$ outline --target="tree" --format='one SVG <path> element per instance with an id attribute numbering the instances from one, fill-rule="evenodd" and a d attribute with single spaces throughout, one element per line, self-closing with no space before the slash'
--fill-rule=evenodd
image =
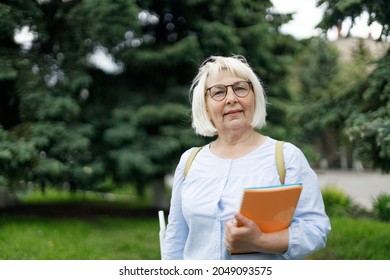
<path id="1" fill-rule="evenodd" d="M 360 107 L 348 117 L 346 133 L 349 139 L 360 152 L 364 159 L 371 160 L 375 168 L 380 168 L 383 172 L 390 173 L 390 80 L 390 53 L 388 53 L 378 64 L 374 72 L 362 83 L 357 86 L 355 90 L 359 94 L 360 100 L 363 100 Z"/>
<path id="2" fill-rule="evenodd" d="M 165 195 L 165 186 L 164 181 L 165 175 L 173 172 L 179 158 L 184 149 L 194 145 L 199 146 L 205 144 L 202 140 L 196 137 L 190 127 L 188 111 L 187 107 L 180 104 L 170 103 L 166 103 L 160 106 L 152 105 L 145 105 L 134 111 L 119 109 L 115 110 L 113 119 L 115 120 L 112 127 L 105 130 L 104 139 L 108 148 L 108 157 L 110 164 L 111 175 L 117 183 L 129 182 L 133 182 L 135 185 L 139 194 L 143 196 L 146 184 L 152 184 L 154 190 L 153 205 L 166 208 L 168 201 Z"/>
<path id="3" fill-rule="evenodd" d="M 368 14 L 368 25 L 374 22 L 377 22 L 382 25 L 381 37 L 386 39 L 390 34 L 390 12 L 387 0 L 372 1 L 370 0 L 353 0 L 341 2 L 337 0 L 317 0 L 317 5 L 318 7 L 322 5 L 325 7 L 324 15 L 321 21 L 318 25 L 318 27 L 324 30 L 328 30 L 337 24 L 347 19 L 352 21 L 351 29 L 355 24 L 356 19 L 365 12 Z M 347 34 L 350 35 L 350 29 Z"/>
<path id="4" fill-rule="evenodd" d="M 297 65 L 293 75 L 297 76 L 300 86 L 297 90 L 298 94 L 296 103 L 290 113 L 292 120 L 296 121 L 301 137 L 300 142 L 310 144 L 318 149 L 321 159 L 325 160 L 334 166 L 335 162 L 334 152 L 334 146 L 339 146 L 340 142 L 339 131 L 343 122 L 336 99 L 340 94 L 339 90 L 335 88 L 336 79 L 340 79 L 340 66 L 338 62 L 338 52 L 333 48 L 324 40 L 320 38 L 313 38 L 303 43 L 303 50 L 297 60 Z"/>
<path id="5" fill-rule="evenodd" d="M 278 29 L 282 23 L 290 19 L 273 13 L 270 9 L 271 5 L 268 1 L 139 1 L 142 32 L 130 32 L 123 42 L 111 50 L 112 54 L 125 65 L 123 73 L 114 77 L 102 77 L 100 72 L 95 73 L 97 82 L 90 90 L 94 109 L 99 106 L 96 115 L 104 114 L 114 116 L 119 112 L 129 112 L 127 116 L 102 127 L 107 127 L 104 137 L 116 141 L 121 137 L 127 144 L 121 147 L 131 152 L 121 152 L 111 145 L 107 147 L 113 170 L 118 174 L 124 174 L 119 178 L 140 177 L 137 183 L 140 193 L 150 178 L 154 183 L 158 181 L 162 184 L 162 175 L 171 172 L 178 160 L 179 151 L 204 142 L 204 138 L 188 137 L 189 141 L 174 146 L 175 153 L 171 153 L 166 157 L 157 156 L 156 149 L 164 143 L 160 139 L 165 139 L 168 149 L 170 141 L 157 127 L 175 124 L 179 128 L 181 112 L 175 121 L 166 121 L 162 115 L 167 101 L 173 117 L 180 106 L 176 105 L 172 107 L 172 103 L 178 103 L 186 106 L 188 111 L 188 92 L 191 79 L 195 76 L 198 66 L 204 58 L 210 55 L 229 55 L 239 53 L 246 56 L 259 74 L 269 91 L 271 106 L 269 117 L 270 128 L 278 126 L 283 129 L 270 129 L 274 137 L 285 137 L 289 130 L 285 128 L 285 104 L 290 98 L 285 79 L 290 56 L 295 50 L 295 40 L 279 33 Z M 139 113 L 150 121 L 147 127 L 137 117 Z M 134 163 L 142 161 L 141 169 Z M 115 88 L 110 88 L 110 84 L 116 84 Z M 180 135 L 181 127 L 175 131 Z M 105 104 L 105 109 L 98 105 Z M 91 109 L 84 109 L 93 114 Z M 145 131 L 146 130 L 145 138 L 141 136 Z M 191 135 L 187 130 L 184 135 Z M 185 124 L 190 128 L 189 121 Z"/>
<path id="6" fill-rule="evenodd" d="M 386 56 L 379 61 L 374 71 L 370 74 L 365 82 L 357 84 L 354 90 L 349 91 L 350 95 L 358 96 L 365 102 L 360 102 L 356 107 L 353 114 L 348 117 L 346 131 L 347 135 L 354 145 L 359 148 L 363 156 L 372 160 L 374 167 L 379 167 L 383 172 L 390 173 L 390 142 L 388 137 L 390 128 L 389 92 L 390 60 L 389 51 Z M 339 20 L 343 21 L 348 18 L 352 18 L 352 24 L 363 12 L 367 12 L 369 16 L 369 23 L 376 21 L 383 26 L 381 39 L 388 38 L 390 30 L 390 12 L 387 1 L 372 1 L 366 0 L 350 1 L 346 1 L 340 4 L 339 1 L 329 0 L 319 0 L 318 5 L 327 3 L 324 17 L 319 24 L 320 27 L 326 30 L 330 28 Z"/>
<path id="7" fill-rule="evenodd" d="M 271 1 L 221 1 L 165 0 L 131 1 L 75 0 L 71 1 L 51 0 L 29 1 L 3 1 L 0 5 L 1 20 L 0 35 L 1 43 L 0 60 L 5 66 L 5 71 L 0 74 L 0 86 L 7 91 L 1 97 L 0 112 L 0 123 L 19 140 L 30 144 L 35 150 L 35 161 L 28 179 L 44 188 L 46 184 L 68 186 L 72 189 L 97 187 L 104 176 L 111 176 L 118 182 L 131 181 L 136 183 L 140 193 L 148 185 L 153 183 L 159 189 L 164 175 L 171 172 L 183 151 L 191 146 L 203 143 L 204 139 L 195 136 L 190 127 L 188 118 L 189 102 L 188 92 L 190 83 L 203 59 L 212 54 L 223 55 L 244 54 L 262 79 L 270 97 L 269 123 L 283 128 L 285 119 L 284 105 L 291 98 L 285 79 L 291 55 L 296 51 L 294 38 L 279 33 L 280 25 L 289 20 L 291 16 L 282 16 L 272 11 Z M 104 50 L 123 69 L 111 75 L 91 64 L 89 57 L 97 50 Z M 14 40 L 14 31 L 27 28 L 33 36 L 31 47 L 21 48 Z M 288 129 L 279 129 L 272 135 L 277 138 L 287 135 Z"/>
<path id="8" fill-rule="evenodd" d="M 3 1 L 0 5 L 1 22 L 0 33 L 1 46 L 0 53 L 0 61 L 3 65 L 0 80 L 1 87 L 5 90 L 1 97 L 0 122 L 16 139 L 33 147 L 35 152 L 35 164 L 31 165 L 30 172 L 24 174 L 23 180 L 29 180 L 40 185 L 43 191 L 46 184 L 62 186 L 66 185 L 72 190 L 79 188 L 92 188 L 105 175 L 104 159 L 93 151 L 93 143 L 98 135 L 96 128 L 82 115 L 83 105 L 88 96 L 88 89 L 93 83 L 93 76 L 88 72 L 91 68 L 87 59 L 97 46 L 105 45 L 111 47 L 116 45 L 119 38 L 129 29 L 137 27 L 136 23 L 137 7 L 132 1 L 117 1 L 108 4 L 104 1 L 61 1 L 57 0 L 47 1 L 18 1 Z M 34 36 L 30 47 L 20 46 L 14 41 L 14 31 L 26 29 Z M 112 13 L 120 13 L 124 16 L 120 18 L 111 17 Z M 10 153 L 12 147 L 6 146 L 4 153 Z M 110 29 L 104 30 L 109 23 Z"/>
<path id="9" fill-rule="evenodd" d="M 353 166 L 352 146 L 345 133 L 347 119 L 356 112 L 356 107 L 361 103 L 359 95 L 355 92 L 357 85 L 363 82 L 368 75 L 372 58 L 361 40 L 352 52 L 351 59 L 346 62 L 342 61 L 334 42 L 329 42 L 320 38 L 314 38 L 309 40 L 305 51 L 302 52 L 298 61 L 299 68 L 295 71 L 298 75 L 301 86 L 296 91 L 300 92 L 297 105 L 291 113 L 291 119 L 296 120 L 304 137 L 302 141 L 315 143 L 321 156 L 322 162 L 333 168 L 347 168 Z M 308 106 L 302 107 L 303 102 Z"/>
<path id="10" fill-rule="evenodd" d="M 26 187 L 27 181 L 31 175 L 30 170 L 37 160 L 35 147 L 32 144 L 23 140 L 20 140 L 12 134 L 5 131 L 0 125 L 0 191 L 7 189 L 14 194 Z"/>

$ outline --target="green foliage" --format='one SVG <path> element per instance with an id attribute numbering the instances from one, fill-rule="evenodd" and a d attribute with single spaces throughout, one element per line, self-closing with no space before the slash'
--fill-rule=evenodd
<path id="1" fill-rule="evenodd" d="M 357 90 L 364 102 L 360 108 L 351 114 L 347 121 L 348 126 L 346 133 L 352 143 L 358 148 L 363 158 L 369 158 L 373 159 L 374 167 L 379 168 L 386 173 L 390 172 L 390 81 L 389 77 L 390 69 L 390 53 L 382 59 L 373 73 L 369 77 L 364 85 Z"/>
<path id="2" fill-rule="evenodd" d="M 203 47 L 210 52 L 217 51 L 217 53 L 229 53 L 234 54 L 243 53 L 243 50 L 240 45 L 240 39 L 236 33 L 232 29 L 220 22 L 216 21 L 212 22 L 203 28 L 203 33 L 206 38 L 210 38 L 206 41 L 204 41 Z M 224 47 L 225 43 L 228 48 Z"/>
<path id="3" fill-rule="evenodd" d="M 352 53 L 352 59 L 346 63 L 340 63 L 336 49 L 332 47 L 333 44 L 320 39 L 312 39 L 307 44 L 306 51 L 298 58 L 299 82 L 297 101 L 296 105 L 289 113 L 292 120 L 296 121 L 299 126 L 298 132 L 304 136 L 302 140 L 311 143 L 316 142 L 323 152 L 321 156 L 330 162 L 341 153 L 341 148 L 350 153 L 355 150 L 366 167 L 380 168 L 383 172 L 388 172 L 390 168 L 390 156 L 389 119 L 390 119 L 388 82 L 389 72 L 389 60 L 388 55 L 376 63 L 361 39 L 358 43 Z M 336 161 L 332 167 L 339 167 Z M 369 69 L 376 69 L 370 74 Z M 305 102 L 308 106 L 302 106 Z"/>
<path id="4" fill-rule="evenodd" d="M 327 42 L 321 39 L 311 40 L 301 61 L 302 69 L 299 73 L 299 78 L 302 85 L 301 92 L 297 104 L 292 113 L 293 117 L 303 128 L 307 135 L 314 134 L 320 136 L 319 132 L 323 132 L 331 124 L 338 122 L 342 122 L 338 109 L 337 102 L 334 102 L 336 93 L 332 91 L 334 81 L 339 72 L 338 55 L 335 49 L 331 48 Z M 301 106 L 306 103 L 311 105 L 307 106 Z"/>
<path id="5" fill-rule="evenodd" d="M 367 12 L 369 17 L 368 22 L 370 24 L 376 21 L 383 26 L 381 37 L 386 38 L 390 33 L 390 12 L 387 1 L 383 0 L 379 1 L 363 0 L 351 0 L 347 1 L 329 0 L 317 0 L 317 6 L 321 5 L 325 7 L 324 17 L 318 25 L 321 28 L 325 31 L 331 28 L 337 24 L 339 20 L 343 21 L 347 19 L 351 19 L 353 24 L 350 28 L 351 29 L 356 22 L 356 20 L 363 12 Z M 347 32 L 350 33 L 350 30 Z"/>
<path id="6" fill-rule="evenodd" d="M 376 214 L 379 218 L 380 220 L 389 222 L 390 220 L 390 195 L 385 193 L 378 195 L 378 197 L 376 197 L 373 203 L 373 208 Z"/>
<path id="7" fill-rule="evenodd" d="M 344 91 L 344 97 L 341 99 L 343 106 L 347 105 L 345 112 L 346 119 L 346 126 L 345 131 L 347 136 L 364 160 L 372 162 L 374 168 L 378 168 L 387 173 L 390 172 L 390 140 L 389 136 L 390 126 L 389 118 L 390 118 L 389 102 L 390 90 L 389 82 L 390 62 L 390 52 L 377 62 L 373 71 L 368 77 L 357 81 L 354 88 L 346 88 Z M 369 23 L 376 21 L 383 26 L 381 39 L 385 39 L 390 33 L 390 13 L 387 1 L 375 1 L 365 0 L 343 1 L 342 5 L 340 1 L 330 0 L 319 0 L 318 5 L 325 4 L 326 8 L 323 19 L 318 26 L 326 30 L 332 28 L 338 21 L 342 22 L 347 19 L 352 19 L 352 28 L 356 18 L 366 11 L 369 16 Z M 362 64 L 362 61 L 357 61 L 356 65 Z M 348 70 L 355 68 L 349 65 Z M 360 55 L 365 55 L 360 50 Z"/>
<path id="8" fill-rule="evenodd" d="M 167 103 L 159 106 L 153 105 L 146 105 L 136 110 L 123 109 L 123 110 L 116 109 L 113 113 L 116 120 L 113 126 L 107 129 L 104 134 L 104 139 L 109 148 L 108 155 L 112 172 L 113 178 L 119 182 L 123 182 L 127 180 L 134 181 L 141 189 L 152 179 L 172 172 L 183 150 L 201 143 L 190 128 L 189 116 L 187 107 L 183 105 L 171 103 Z"/>
<path id="9" fill-rule="evenodd" d="M 60 177 L 61 179 L 64 173 L 65 174 L 68 170 L 67 166 L 65 164 L 58 160 L 51 158 L 47 159 L 44 159 L 40 160 L 38 164 L 35 168 L 35 176 L 36 176 L 42 180 L 47 180 L 43 182 L 47 184 L 50 182 L 57 181 Z M 44 157 L 44 155 L 41 156 Z"/>
<path id="10" fill-rule="evenodd" d="M 311 164 L 317 164 L 319 159 L 325 158 L 331 163 L 331 167 L 337 167 L 332 165 L 332 157 L 334 153 L 331 149 L 335 146 L 339 148 L 343 143 L 342 130 L 343 124 L 346 117 L 346 104 L 339 101 L 343 95 L 343 91 L 339 89 L 347 87 L 351 80 L 350 75 L 351 71 L 344 71 L 343 66 L 338 63 L 339 55 L 336 49 L 331 46 L 328 42 L 320 38 L 314 38 L 310 40 L 302 41 L 300 54 L 296 58 L 296 63 L 291 68 L 291 77 L 290 84 L 294 86 L 295 95 L 293 102 L 290 102 L 288 107 L 288 123 L 294 132 L 293 136 L 299 145 L 305 150 L 308 155 L 313 154 Z M 313 150 L 313 146 L 317 148 L 316 152 L 308 150 Z"/>
<path id="11" fill-rule="evenodd" d="M 0 73 L 0 81 L 2 80 L 6 80 L 13 79 L 17 76 L 17 72 L 15 68 L 14 68 L 12 64 L 12 60 L 8 58 L 2 58 L 0 55 L 0 67 L 2 70 Z"/>
<path id="12" fill-rule="evenodd" d="M 28 179 L 31 174 L 30 170 L 37 160 L 36 154 L 36 150 L 33 144 L 18 138 L 4 130 L 0 127 L 0 187 L 8 185 L 10 191 L 15 192 L 24 187 L 24 180 Z"/>
<path id="13" fill-rule="evenodd" d="M 111 49 L 117 46 L 124 41 L 126 33 L 130 31 L 136 33 L 139 27 L 137 20 L 137 15 L 140 11 L 139 7 L 135 5 L 135 1 L 112 1 L 108 2 L 104 0 L 84 0 L 75 6 L 70 12 L 65 14 L 66 21 L 69 26 L 75 33 L 76 38 L 81 42 L 87 39 L 88 41 L 88 46 L 95 47 L 100 45 Z"/>
<path id="14" fill-rule="evenodd" d="M 41 19 L 42 14 L 39 9 L 36 8 L 36 3 L 32 1 L 16 0 L 4 0 L 0 5 L 0 41 L 4 42 L 7 41 L 7 45 L 11 44 L 12 38 L 15 31 L 15 27 L 19 28 L 23 25 L 29 25 L 36 20 Z"/>
<path id="15" fill-rule="evenodd" d="M 18 193 L 17 198 L 23 205 L 36 205 L 36 207 L 48 205 L 59 205 L 59 207 L 78 203 L 93 207 L 97 205 L 105 205 L 110 208 L 113 204 L 118 207 L 123 205 L 131 207 L 138 207 L 142 208 L 150 206 L 150 192 L 147 192 L 144 200 L 140 200 L 137 196 L 135 187 L 132 185 L 118 185 L 109 178 L 106 178 L 94 191 L 86 190 L 77 190 L 72 193 L 68 192 L 66 188 L 47 187 L 43 193 L 38 187 L 31 186 L 24 191 Z"/>
<path id="16" fill-rule="evenodd" d="M 108 177 L 118 183 L 135 182 L 140 192 L 148 185 L 172 172 L 182 152 L 189 147 L 203 144 L 205 140 L 194 135 L 190 125 L 188 87 L 204 57 L 214 54 L 230 55 L 239 53 L 246 56 L 269 89 L 270 100 L 274 99 L 275 106 L 271 108 L 269 124 L 280 125 L 278 131 L 285 135 L 291 130 L 282 129 L 286 118 L 285 107 L 291 97 L 284 78 L 287 73 L 286 67 L 291 61 L 291 56 L 296 50 L 296 40 L 279 32 L 279 27 L 291 18 L 272 11 L 270 1 L 163 1 L 158 0 L 138 1 L 119 0 L 115 1 L 92 0 L 78 1 L 7 1 L 0 3 L 0 85 L 4 93 L 0 97 L 0 122 L 7 134 L 12 134 L 13 147 L 9 147 L 11 141 L 6 139 L 0 143 L 8 148 L 1 150 L 1 164 L 7 166 L 0 175 L 7 184 L 18 181 L 38 185 L 43 189 L 48 185 L 67 186 L 72 190 L 98 188 L 100 182 Z M 104 50 L 113 60 L 123 66 L 122 71 L 111 75 L 92 65 L 89 59 L 96 50 Z M 14 41 L 15 30 L 28 29 L 32 36 L 31 46 L 22 46 Z M 11 157 L 18 160 L 11 171 L 8 165 Z M 18 168 L 27 171 L 14 173 Z M 280 97 L 284 102 L 275 102 Z"/>
<path id="17" fill-rule="evenodd" d="M 362 218 L 363 217 L 370 218 L 374 218 L 373 212 L 357 204 L 340 188 L 336 186 L 327 186 L 321 190 L 324 202 L 326 213 L 331 217 L 341 217 L 345 216 Z"/>
<path id="18" fill-rule="evenodd" d="M 352 201 L 348 195 L 340 189 L 334 186 L 328 186 L 323 189 L 322 190 L 322 196 L 323 198 L 326 211 L 329 216 L 343 216 L 348 215 L 349 211 L 352 206 Z"/>
<path id="19" fill-rule="evenodd" d="M 321 39 L 313 39 L 308 43 L 307 51 L 302 54 L 299 64 L 302 69 L 299 73 L 299 79 L 301 83 L 301 93 L 299 96 L 298 103 L 293 111 L 293 116 L 304 129 L 306 134 L 311 134 L 316 133 L 318 138 L 318 132 L 326 132 L 331 126 L 343 127 L 346 120 L 356 109 L 356 104 L 360 96 L 353 91 L 360 82 L 365 80 L 367 69 L 367 63 L 362 62 L 369 60 L 369 55 L 365 53 L 366 49 L 362 48 L 361 53 L 355 53 L 353 60 L 345 64 L 339 62 L 339 53 L 335 47 L 330 43 Z M 306 102 L 309 106 L 301 106 Z M 342 130 L 336 133 L 342 134 Z"/>
<path id="20" fill-rule="evenodd" d="M 133 141 L 137 136 L 137 132 L 133 126 L 129 123 L 119 123 L 118 125 L 106 129 L 103 138 L 106 143 L 113 148 L 119 148 L 121 147 L 126 143 Z"/>
<path id="21" fill-rule="evenodd" d="M 33 181 L 42 185 L 53 184 L 61 185 L 64 181 L 71 185 L 71 189 L 75 189 L 75 184 L 80 188 L 91 188 L 96 184 L 104 173 L 103 162 L 99 159 L 94 157 L 90 150 L 91 144 L 91 139 L 94 135 L 94 130 L 93 126 L 87 124 L 75 123 L 67 125 L 62 122 L 42 122 L 35 123 L 20 129 L 20 133 L 26 135 L 30 143 L 34 145 L 39 152 L 39 160 L 33 170 Z"/>

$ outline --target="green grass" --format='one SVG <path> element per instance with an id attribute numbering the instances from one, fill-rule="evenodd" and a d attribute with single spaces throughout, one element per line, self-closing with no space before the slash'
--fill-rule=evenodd
<path id="1" fill-rule="evenodd" d="M 74 219 L 52 219 L 33 217 L 0 216 L 0 258 L 11 260 L 119 260 L 124 259 L 137 260 L 160 259 L 157 214 L 155 219 L 131 219 L 102 217 L 89 221 Z"/>
<path id="2" fill-rule="evenodd" d="M 158 236 L 159 227 L 157 213 L 155 217 L 143 218 L 117 218 L 101 216 L 81 219 L 75 218 L 61 219 L 37 217 L 27 213 L 23 215 L 0 215 L 0 259 L 7 260 L 149 260 L 160 259 L 159 241 Z M 332 230 L 328 238 L 327 247 L 311 255 L 306 259 L 325 260 L 390 260 L 390 223 L 373 218 L 331 215 Z M 148 206 L 149 193 L 144 200 L 140 200 L 135 194 L 132 188 L 124 189 L 112 200 L 97 194 L 86 193 L 71 195 L 67 192 L 62 192 L 51 189 L 44 195 L 34 191 L 20 199 L 25 204 L 50 204 L 61 205 L 72 203 L 95 206 L 97 205 L 116 206 L 121 209 L 135 209 Z"/>
<path id="3" fill-rule="evenodd" d="M 331 217 L 332 230 L 328 237 L 328 240 L 326 248 L 322 249 L 308 258 L 320 260 L 322 259 L 335 260 L 390 260 L 390 224 L 388 223 L 373 219 L 363 218 L 341 217 Z"/>
<path id="4" fill-rule="evenodd" d="M 72 219 L 52 219 L 33 217 L 0 216 L 0 259 L 25 260 L 119 260 L 125 259 L 132 260 L 151 260 L 160 258 L 158 235 L 158 223 L 157 218 L 141 219 L 132 219 L 99 217 L 91 221 Z M 327 247 L 306 258 L 320 260 L 386 260 L 390 259 L 390 228 L 388 223 L 372 219 L 341 217 L 331 218 L 332 224 L 332 231 L 328 238 Z"/>
<path id="5" fill-rule="evenodd" d="M 49 213 L 48 217 L 35 216 L 29 213 L 14 215 L 0 215 L 0 259 L 7 260 L 138 260 L 160 259 L 159 238 L 159 225 L 157 211 L 155 217 L 138 218 L 130 218 L 89 215 L 87 209 L 103 207 L 109 207 L 118 211 L 133 213 L 147 209 L 150 204 L 150 191 L 147 192 L 143 200 L 138 197 L 133 187 L 129 186 L 124 188 L 119 188 L 110 194 L 104 193 L 82 192 L 72 193 L 48 187 L 44 195 L 38 190 L 32 190 L 19 196 L 19 201 L 24 205 L 37 207 L 41 205 L 50 212 L 57 208 L 75 210 L 71 207 L 82 206 L 75 209 L 82 209 L 80 215 L 72 213 L 72 218 L 57 218 Z"/>

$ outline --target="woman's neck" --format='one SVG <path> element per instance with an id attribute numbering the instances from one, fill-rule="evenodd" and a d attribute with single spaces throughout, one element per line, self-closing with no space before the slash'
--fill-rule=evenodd
<path id="1" fill-rule="evenodd" d="M 266 137 L 262 135 L 254 130 L 251 130 L 246 133 L 234 133 L 219 135 L 215 141 L 211 143 L 210 150 L 216 155 L 222 158 L 230 158 L 232 159 L 241 157 L 251 152 L 264 143 Z"/>

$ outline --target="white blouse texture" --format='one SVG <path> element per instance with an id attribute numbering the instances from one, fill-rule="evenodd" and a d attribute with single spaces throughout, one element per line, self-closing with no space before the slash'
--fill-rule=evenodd
<path id="1" fill-rule="evenodd" d="M 300 149 L 290 143 L 284 143 L 283 149 L 286 172 L 285 184 L 300 183 L 304 186 L 291 224 L 289 228 L 289 243 L 288 250 L 282 254 L 272 254 L 258 253 L 230 255 L 224 244 L 224 227 L 226 222 L 233 219 L 234 213 L 239 210 L 243 188 L 276 185 L 280 184 L 276 166 L 275 155 L 276 140 L 269 137 L 263 144 L 245 156 L 235 159 L 223 159 L 216 156 L 211 152 L 208 145 L 204 147 L 195 158 L 185 179 L 184 176 L 184 167 L 191 150 L 187 150 L 182 156 L 175 172 L 167 228 L 164 243 L 163 259 L 195 259 L 199 260 L 214 259 L 301 259 L 319 249 L 325 247 L 327 235 L 330 231 L 330 222 L 325 210 L 317 178 Z"/>

